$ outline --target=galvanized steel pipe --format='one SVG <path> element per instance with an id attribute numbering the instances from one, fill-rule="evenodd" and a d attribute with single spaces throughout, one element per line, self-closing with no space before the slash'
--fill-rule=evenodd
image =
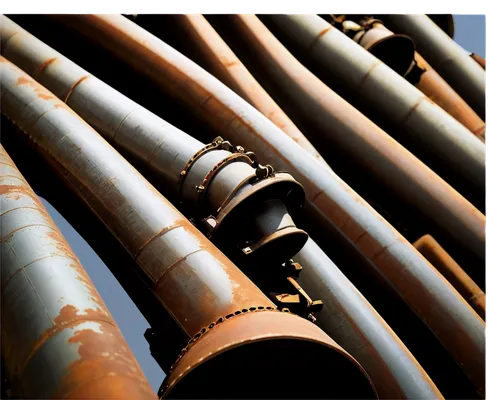
<path id="1" fill-rule="evenodd" d="M 288 313 L 274 312 L 275 306 L 256 286 L 198 231 L 99 135 L 67 106 L 25 73 L 1 56 L 0 60 L 2 112 L 35 143 L 37 149 L 77 195 L 87 204 L 131 255 L 148 278 L 151 290 L 172 316 L 192 339 L 174 364 L 162 389 L 162 396 L 221 396 L 238 397 L 242 375 L 253 382 L 251 390 L 262 393 L 263 386 L 288 397 L 297 393 L 317 397 L 376 397 L 370 380 L 360 365 L 321 330 L 306 320 Z M 291 386 L 286 378 L 296 369 L 295 363 L 311 367 L 317 362 L 343 372 L 336 385 L 331 385 L 329 368 L 306 368 L 304 383 Z M 279 378 L 271 382 L 259 378 L 267 366 L 259 367 L 264 353 L 274 371 L 274 364 L 286 360 L 276 372 Z M 311 387 L 312 374 L 313 370 L 318 382 Z M 294 362 L 287 362 L 292 353 Z"/>
<path id="2" fill-rule="evenodd" d="M 339 178 L 329 171 L 265 117 L 215 78 L 178 52 L 124 17 L 115 15 L 60 16 L 61 21 L 95 39 L 119 57 L 151 78 L 166 91 L 183 102 L 208 123 L 228 137 L 259 153 L 259 157 L 272 162 L 276 168 L 289 171 L 304 187 L 307 194 L 306 208 L 309 214 L 323 229 L 335 231 L 341 230 L 345 237 L 356 244 L 360 252 L 373 263 L 399 294 L 430 328 L 466 372 L 479 390 L 484 391 L 484 322 L 464 300 L 456 290 L 438 274 L 426 260 L 405 239 Z M 467 131 L 467 135 L 480 142 Z"/>
<path id="3" fill-rule="evenodd" d="M 1 323 L 2 355 L 5 365 L 6 374 L 12 387 L 12 396 L 16 398 L 59 399 L 152 399 L 156 398 L 120 331 L 84 269 L 44 207 L 2 146 L 0 144 L 0 228 L 1 292 L 2 310 Z M 2 86 L 6 84 L 2 78 Z"/>
<path id="4" fill-rule="evenodd" d="M 432 236 L 427 234 L 417 240 L 414 245 L 424 256 L 457 290 L 464 298 L 476 311 L 484 320 L 485 318 L 486 295 L 478 286 L 440 245 Z"/>
<path id="5" fill-rule="evenodd" d="M 469 54 L 432 21 L 428 16 L 421 14 L 411 14 L 405 15 L 396 14 L 392 15 L 384 15 L 383 19 L 387 22 L 392 30 L 404 33 L 412 37 L 417 45 L 417 49 L 433 67 L 458 93 L 475 111 L 481 118 L 485 119 L 485 98 L 486 78 L 485 71 L 471 58 Z"/>
<path id="6" fill-rule="evenodd" d="M 5 42 L 4 54 L 31 73 L 37 71 L 36 76 L 39 81 L 56 92 L 62 99 L 120 149 L 131 153 L 135 159 L 143 162 L 146 168 L 161 173 L 166 188 L 175 188 L 179 171 L 187 158 L 203 145 L 157 117 L 74 64 L 4 17 L 1 25 L 17 31 L 15 46 L 10 42 Z M 369 373 L 380 396 L 384 398 L 441 398 L 441 394 L 408 350 L 371 306 L 313 241 L 310 239 L 296 257 L 305 267 L 300 276 L 300 282 L 304 279 L 308 286 L 307 292 L 316 297 L 321 293 L 324 307 L 318 318 L 327 333 L 348 348 Z M 118 130 L 113 128 L 117 125 L 108 123 L 114 118 L 122 123 Z M 173 156 L 159 155 L 170 149 Z M 178 164 L 174 163 L 175 155 L 180 159 Z"/>
<path id="7" fill-rule="evenodd" d="M 415 49 L 414 43 L 412 47 L 408 44 L 408 48 L 413 48 L 411 56 L 412 65 L 400 74 L 413 84 L 427 96 L 461 123 L 465 126 L 473 133 L 484 141 L 485 129 L 485 124 L 473 110 L 431 66 L 426 61 Z M 360 22 L 364 29 L 352 39 L 361 38 L 356 40 L 361 46 L 377 57 L 381 51 L 377 49 L 382 45 L 385 45 L 384 52 L 391 54 L 391 58 L 407 57 L 406 53 L 401 54 L 400 35 L 394 33 L 388 29 L 378 20 L 367 18 Z M 371 35 L 376 37 L 370 41 L 364 37 Z M 413 40 L 408 37 L 409 42 Z M 391 67 L 385 60 L 382 60 Z M 372 40 L 376 40 L 375 44 Z"/>
<path id="8" fill-rule="evenodd" d="M 432 157 L 439 168 L 438 173 L 453 171 L 455 181 L 466 182 L 473 188 L 475 193 L 463 193 L 468 198 L 479 195 L 484 196 L 485 190 L 485 144 L 479 139 L 471 135 L 468 129 L 431 101 L 421 92 L 394 71 L 321 18 L 315 15 L 273 15 L 268 17 L 284 35 L 293 40 L 295 45 L 305 52 L 305 56 L 326 70 L 336 81 L 335 85 L 346 89 L 353 95 L 357 95 L 362 103 L 369 103 L 374 112 L 380 113 L 386 120 L 395 125 L 416 144 L 422 148 L 428 150 L 428 157 Z"/>

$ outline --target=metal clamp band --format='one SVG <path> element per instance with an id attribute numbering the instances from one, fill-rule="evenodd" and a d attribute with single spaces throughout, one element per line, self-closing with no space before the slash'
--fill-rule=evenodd
<path id="1" fill-rule="evenodd" d="M 225 158 L 216 164 L 207 174 L 203 180 L 201 184 L 196 187 L 198 193 L 196 201 L 198 206 L 200 206 L 209 186 L 212 180 L 219 171 L 226 166 L 236 161 L 241 160 L 246 161 L 249 165 L 253 166 L 254 162 L 247 154 L 243 153 L 234 153 Z"/>

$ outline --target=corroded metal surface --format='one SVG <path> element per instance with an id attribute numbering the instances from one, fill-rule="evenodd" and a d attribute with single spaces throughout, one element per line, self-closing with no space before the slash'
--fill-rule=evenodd
<path id="1" fill-rule="evenodd" d="M 478 286 L 463 270 L 443 248 L 439 244 L 431 235 L 424 235 L 413 244 L 429 261 L 457 290 L 484 320 L 485 318 L 486 295 Z"/>
<path id="2" fill-rule="evenodd" d="M 180 197 L 189 207 L 191 217 L 201 217 L 213 216 L 215 221 L 226 199 L 239 197 L 242 192 L 255 184 L 262 177 L 278 183 L 277 176 L 262 175 L 264 167 L 259 165 L 256 156 L 247 152 L 240 146 L 234 146 L 220 138 L 206 146 L 130 100 L 40 41 L 7 18 L 2 16 L 3 55 L 31 74 L 93 126 L 114 146 L 145 168 L 157 174 L 168 187 L 174 188 Z M 281 235 L 294 254 L 300 250 L 307 237 L 303 231 L 304 241 L 294 241 L 291 235 Z M 264 239 L 261 247 L 278 256 L 280 252 L 274 251 L 275 243 Z M 297 202 L 285 193 L 281 197 L 291 211 Z M 242 223 L 259 211 L 247 209 L 249 218 L 240 215 L 238 220 Z M 297 182 L 294 192 L 303 190 Z M 253 241 L 254 245 L 261 237 L 257 235 Z M 251 238 L 244 236 L 241 240 Z M 296 229 L 292 234 L 298 234 Z"/>
<path id="3" fill-rule="evenodd" d="M 123 158 L 100 136 L 65 104 L 14 65 L 0 57 L 2 112 L 36 144 L 36 148 L 101 220 L 132 256 L 148 278 L 152 291 L 187 334 L 195 338 L 214 322 L 227 315 L 240 313 L 242 309 L 274 308 L 273 304 L 250 280 L 198 231 Z M 352 382 L 352 395 L 360 397 L 376 398 L 371 382 L 359 364 L 322 331 L 307 320 L 291 314 L 287 323 L 279 328 L 260 323 L 250 327 L 239 323 L 234 332 L 235 339 L 228 333 L 231 345 L 240 347 L 246 344 L 246 336 L 237 336 L 240 330 L 252 332 L 264 340 L 272 339 L 281 342 L 293 341 L 292 353 L 304 343 L 315 342 L 314 349 L 324 349 L 327 363 L 333 370 L 347 362 L 355 367 L 343 371 L 342 378 Z M 323 398 L 336 396 L 336 387 L 322 386 L 320 392 L 313 385 L 310 396 Z M 212 358 L 230 351 L 215 341 L 208 351 Z M 174 370 L 168 379 L 182 383 L 182 370 Z M 300 335 L 292 329 L 291 333 L 284 335 L 288 327 L 299 326 L 305 333 Z M 214 326 L 204 337 L 217 337 L 218 328 Z M 295 371 L 295 365 L 283 366 L 288 375 Z M 273 386 L 277 387 L 290 385 L 285 381 L 277 381 Z M 223 384 L 223 376 L 219 375 L 218 387 Z M 190 352 L 199 346 L 195 343 Z M 235 369 L 234 364 L 225 368 Z M 253 371 L 257 378 L 260 371 Z M 196 385 L 196 381 L 190 380 L 190 384 Z M 310 384 L 304 381 L 304 388 Z M 273 311 L 263 310 L 263 314 Z"/>
<path id="4" fill-rule="evenodd" d="M 475 383 L 479 391 L 484 390 L 484 322 L 449 283 L 445 281 L 407 241 L 350 188 L 256 110 L 215 78 L 185 57 L 132 22 L 120 16 L 65 16 L 62 20 L 72 27 L 96 39 L 115 54 L 148 76 L 169 93 L 182 100 L 203 119 L 221 131 L 228 139 L 237 141 L 259 153 L 264 160 L 272 160 L 274 167 L 287 170 L 302 183 L 308 196 L 306 207 L 319 225 L 328 230 L 342 230 L 346 237 L 353 241 L 366 258 L 370 259 L 392 286 L 430 328 Z M 472 139 L 482 143 L 462 127 Z M 357 48 L 356 44 L 345 38 Z"/>
<path id="5" fill-rule="evenodd" d="M 329 168 L 321 156 L 305 136 L 267 93 L 213 28 L 203 15 L 177 15 L 176 20 L 182 28 L 187 40 L 200 51 L 204 59 L 210 68 L 210 72 L 251 104 L 274 123 L 295 141 Z"/>
<path id="6" fill-rule="evenodd" d="M 466 197 L 471 198 L 485 192 L 485 146 L 483 142 L 471 134 L 469 130 L 394 71 L 355 43 L 318 16 L 312 15 L 274 15 L 269 17 L 281 32 L 293 41 L 295 46 L 306 53 L 305 57 L 330 75 L 330 81 L 335 81 L 353 96 L 358 96 L 359 101 L 369 105 L 371 111 L 380 113 L 381 118 L 399 129 L 407 136 L 406 143 L 411 143 L 411 152 L 414 148 L 433 149 L 427 155 L 439 168 L 436 172 L 440 174 L 446 173 L 453 174 L 453 183 L 466 182 L 474 189 L 474 193 L 463 193 Z M 385 93 L 381 102 L 380 93 Z"/>
<path id="7" fill-rule="evenodd" d="M 154 399 L 155 396 L 120 331 L 84 269 L 38 198 L 0 144 L 0 215 L 2 331 L 2 353 L 13 396 L 25 398 L 92 399 Z"/>
<path id="8" fill-rule="evenodd" d="M 427 16 L 422 14 L 412 14 L 406 15 L 399 14 L 395 15 L 384 15 L 383 19 L 390 25 L 391 30 L 407 34 L 415 40 L 419 52 L 433 67 L 474 110 L 480 118 L 485 119 L 485 88 L 486 84 L 485 71 L 469 55 L 465 50 L 461 47 Z"/>
<path id="9" fill-rule="evenodd" d="M 423 370 L 390 328 L 362 296 L 313 241 L 309 239 L 305 249 L 298 254 L 299 260 L 307 269 L 302 272 L 311 294 L 321 293 L 325 307 L 318 317 L 326 332 L 335 340 L 342 343 L 365 368 L 374 381 L 378 393 L 384 398 L 441 398 L 440 393 Z M 125 147 L 137 157 L 145 162 L 151 158 L 150 153 L 142 150 L 147 142 L 153 139 L 158 143 L 165 143 L 157 146 L 159 152 L 173 148 L 177 149 L 178 154 L 190 153 L 202 145 L 145 110 L 139 111 L 139 106 L 130 101 L 104 83 L 89 75 L 65 58 L 17 27 L 18 31 L 16 46 L 6 46 L 4 54 L 28 70 L 38 69 L 37 78 L 50 88 L 58 89 L 57 82 L 62 82 L 66 76 L 72 76 L 65 86 L 73 88 L 70 96 L 67 89 L 61 90 L 58 95 L 83 117 L 94 124 L 102 134 L 114 143 L 119 144 L 128 126 L 140 126 L 135 135 L 129 133 L 130 140 Z M 163 157 L 163 164 L 145 164 L 150 168 L 161 166 L 165 187 L 175 188 L 176 173 L 171 175 L 171 170 L 178 172 L 185 158 L 177 165 L 169 161 L 168 157 Z M 109 118 L 120 110 L 123 104 L 123 110 L 118 114 L 128 115 L 126 124 L 122 124 L 117 135 L 113 135 L 113 130 L 103 123 L 105 115 Z M 57 59 L 52 68 L 58 64 L 57 73 L 50 73 L 50 67 L 41 70 L 35 63 L 31 68 L 35 54 L 46 56 L 38 61 L 44 64 L 44 59 Z M 93 90 L 76 87 L 73 82 L 83 82 L 85 77 L 86 84 Z M 178 138 L 171 146 L 160 140 L 174 140 Z M 4 26 L 9 26 L 10 21 L 5 19 Z M 339 318 L 346 322 L 338 324 Z M 346 330 L 346 323 L 352 328 Z M 180 140 L 185 138 L 186 142 Z"/>
<path id="10" fill-rule="evenodd" d="M 324 302 L 322 310 L 318 315 L 318 325 L 354 357 L 365 369 L 372 379 L 380 398 L 435 399 L 444 398 L 429 377 L 398 337 L 377 312 L 338 268 L 313 241 L 309 240 L 304 247 L 293 259 L 304 267 L 300 277 L 300 283 L 307 292 L 317 294 Z"/>
<path id="11" fill-rule="evenodd" d="M 413 50 L 412 59 L 415 60 L 412 68 L 407 69 L 403 75 L 420 90 L 429 98 L 469 129 L 473 133 L 484 140 L 485 124 L 473 110 L 429 64 L 425 60 L 419 53 Z M 374 31 L 378 32 L 374 35 L 380 41 L 384 39 L 388 40 L 400 36 L 393 33 L 382 24 L 378 23 L 368 29 L 367 34 Z M 373 52 L 374 46 L 370 41 L 366 40 L 358 43 L 377 57 L 379 56 Z M 412 69 L 417 67 L 422 71 L 422 75 L 418 74 L 418 81 L 414 82 L 409 78 L 412 74 Z M 389 52 L 395 57 L 401 57 L 398 47 L 393 47 Z"/>
<path id="12" fill-rule="evenodd" d="M 458 244 L 467 248 L 484 259 L 485 233 L 485 216 L 481 213 L 442 179 L 413 155 L 357 110 L 331 90 L 297 61 L 264 26 L 255 16 L 236 16 L 232 18 L 239 34 L 249 43 L 249 50 L 256 55 L 275 85 L 278 85 L 290 101 L 294 100 L 297 111 L 302 111 L 309 124 L 324 136 L 330 138 L 333 147 L 349 154 L 357 165 L 362 165 L 367 175 L 372 174 L 406 201 L 438 224 Z"/>

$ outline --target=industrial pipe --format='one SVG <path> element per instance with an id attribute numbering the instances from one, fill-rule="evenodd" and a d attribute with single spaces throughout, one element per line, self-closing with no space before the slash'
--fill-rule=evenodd
<path id="1" fill-rule="evenodd" d="M 414 244 L 415 248 L 448 280 L 484 320 L 485 318 L 486 295 L 477 285 L 439 244 L 432 236 L 427 234 L 418 239 Z"/>
<path id="2" fill-rule="evenodd" d="M 405 35 L 395 34 L 385 27 L 382 21 L 368 17 L 359 20 L 359 29 L 354 29 L 349 25 L 348 21 L 344 21 L 345 31 L 353 30 L 352 36 L 353 40 L 408 80 L 428 97 L 470 130 L 474 134 L 484 141 L 485 137 L 485 124 L 473 110 L 425 60 L 416 50 L 412 39 Z M 397 65 L 402 65 L 398 70 Z"/>
<path id="3" fill-rule="evenodd" d="M 485 70 L 486 68 L 486 63 L 485 59 L 477 54 L 473 53 L 471 53 L 470 57 L 477 63 Z"/>
<path id="4" fill-rule="evenodd" d="M 176 167 L 174 156 L 168 157 L 167 150 L 174 149 L 176 155 L 190 154 L 200 149 L 203 145 L 127 98 L 44 44 L 3 16 L 1 25 L 16 32 L 17 45 L 5 40 L 5 54 L 32 74 L 35 70 L 37 79 L 53 90 L 84 119 L 90 123 L 114 145 L 137 161 L 142 162 L 146 169 L 158 172 L 162 177 L 162 185 L 169 191 L 176 188 L 176 178 L 180 172 L 182 162 Z M 299 281 L 305 279 L 309 289 L 305 291 L 317 297 L 315 293 L 322 294 L 323 309 L 317 316 L 319 322 L 334 340 L 343 342 L 344 346 L 364 367 L 372 379 L 379 395 L 384 398 L 442 398 L 441 394 L 405 346 L 378 314 L 313 241 L 309 239 L 303 249 L 293 258 L 303 266 Z M 123 122 L 117 131 L 109 122 L 113 119 Z M 46 60 L 53 60 L 49 65 Z M 44 69 L 39 65 L 47 65 Z"/>
<path id="5" fill-rule="evenodd" d="M 0 146 L 0 247 L 2 308 L 1 324 L 2 356 L 12 398 L 63 399 L 121 399 L 128 398 L 152 400 L 156 397 L 115 322 L 87 274 L 38 197 L 31 188 L 1 144 Z"/>
<path id="6" fill-rule="evenodd" d="M 26 135 L 35 143 L 37 149 L 70 187 L 93 211 L 133 257 L 149 279 L 151 290 L 191 339 L 174 364 L 160 391 L 161 396 L 236 398 L 241 394 L 240 378 L 249 379 L 253 384 L 245 390 L 247 396 L 255 397 L 264 392 L 272 397 L 295 397 L 376 398 L 371 381 L 361 366 L 320 329 L 310 322 L 293 314 L 275 311 L 275 305 L 206 238 L 198 231 L 99 135 L 67 106 L 25 73 L 1 56 L 0 63 L 2 84 L 1 100 L 2 112 Z M 296 373 L 297 365 L 302 366 L 300 379 L 291 386 L 288 378 Z M 271 375 L 275 378 L 272 382 L 261 377 Z M 332 373 L 339 377 L 332 386 Z M 261 363 L 264 356 L 270 362 Z M 312 368 L 318 363 L 323 368 Z"/>
<path id="7" fill-rule="evenodd" d="M 273 99 L 262 87 L 210 24 L 203 15 L 189 14 L 191 15 L 177 15 L 173 16 L 175 22 L 182 32 L 182 45 L 188 47 L 190 52 L 195 50 L 207 67 L 209 72 L 237 93 L 273 122 L 288 135 L 311 154 L 330 168 L 318 152 L 304 135 L 294 124 Z"/>
<path id="8" fill-rule="evenodd" d="M 393 31 L 409 35 L 416 43 L 418 51 L 433 67 L 474 110 L 484 121 L 485 115 L 485 92 L 486 80 L 485 71 L 470 57 L 468 53 L 427 16 L 422 14 L 394 15 L 389 14 L 381 17 Z"/>
<path id="9" fill-rule="evenodd" d="M 317 232 L 339 234 L 346 243 L 355 243 L 359 251 L 371 262 L 366 264 L 374 268 L 390 282 L 391 286 L 430 328 L 475 384 L 480 393 L 484 390 L 484 322 L 464 300 L 456 290 L 424 259 L 422 255 L 348 186 L 255 109 L 211 75 L 163 42 L 124 17 L 116 15 L 69 15 L 58 18 L 69 26 L 93 38 L 113 53 L 149 77 L 172 96 L 181 100 L 195 113 L 226 136 L 259 153 L 259 157 L 273 162 L 275 168 L 288 171 L 303 185 L 307 195 L 305 206 L 311 220 L 321 228 Z"/>
<path id="10" fill-rule="evenodd" d="M 262 65 L 262 69 L 274 86 L 280 89 L 290 106 L 290 114 L 302 119 L 312 135 L 318 132 L 328 139 L 327 148 L 331 152 L 339 150 L 350 156 L 344 159 L 344 163 L 351 158 L 354 165 L 362 165 L 365 174 L 376 178 L 391 190 L 394 195 L 402 197 L 404 201 L 417 209 L 440 227 L 457 245 L 467 248 L 483 260 L 485 249 L 485 217 L 450 186 L 403 147 L 362 114 L 331 90 L 297 61 L 259 21 L 249 16 L 233 16 L 232 20 L 239 37 L 249 44 L 245 50 L 254 55 L 255 61 Z"/>
<path id="11" fill-rule="evenodd" d="M 276 28 L 279 39 L 282 35 L 292 42 L 291 47 L 300 49 L 306 59 L 325 72 L 318 74 L 344 97 L 349 98 L 355 103 L 369 106 L 367 114 L 376 113 L 388 124 L 400 131 L 401 139 L 410 150 L 416 154 L 423 152 L 426 157 L 432 160 L 434 170 L 448 180 L 454 187 L 459 188 L 465 183 L 471 187 L 462 193 L 470 200 L 478 198 L 477 204 L 484 204 L 485 182 L 485 145 L 466 128 L 441 108 L 428 99 L 425 95 L 379 60 L 356 44 L 343 34 L 317 15 L 273 15 L 267 17 Z M 385 93 L 381 102 L 380 93 Z"/>

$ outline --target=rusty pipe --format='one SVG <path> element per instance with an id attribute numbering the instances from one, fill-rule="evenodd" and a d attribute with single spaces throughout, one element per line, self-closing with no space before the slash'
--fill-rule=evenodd
<path id="1" fill-rule="evenodd" d="M 4 54 L 31 73 L 37 70 L 36 77 L 40 82 L 52 89 L 78 113 L 121 150 L 130 152 L 135 160 L 145 162 L 151 160 L 146 169 L 157 170 L 162 174 L 165 188 L 174 189 L 180 168 L 170 161 L 175 157 L 152 157 L 152 151 L 137 151 L 147 147 L 151 141 L 151 149 L 157 148 L 157 155 L 164 149 L 174 149 L 180 159 L 188 143 L 193 145 L 186 148 L 187 157 L 203 145 L 157 117 L 74 64 L 4 17 L 1 25 L 16 31 L 17 46 L 4 40 Z M 309 240 L 297 256 L 304 268 L 300 276 L 300 282 L 305 279 L 310 295 L 320 294 L 325 306 L 317 317 L 327 333 L 337 341 L 342 341 L 369 373 L 380 396 L 384 398 L 442 398 L 441 394 L 408 350 L 378 314 L 313 241 Z M 112 117 L 121 122 L 125 114 L 129 116 L 117 131 L 107 128 Z M 343 324 L 336 324 L 338 314 L 342 317 Z M 73 89 L 69 95 L 64 87 Z M 127 132 L 128 127 L 134 127 L 134 131 Z M 6 37 L 6 32 L 2 32 L 2 37 Z M 48 65 L 43 70 L 40 65 Z M 46 60 L 53 60 L 49 65 Z M 37 63 L 32 59 L 36 56 Z M 351 328 L 346 330 L 348 324 Z"/>
<path id="2" fill-rule="evenodd" d="M 289 171 L 304 186 L 307 196 L 305 207 L 310 217 L 321 227 L 321 231 L 341 232 L 344 239 L 356 244 L 358 249 L 389 282 L 393 288 L 425 322 L 467 373 L 480 392 L 484 391 L 484 322 L 464 300 L 456 290 L 437 273 L 421 254 L 349 187 L 340 179 L 322 165 L 260 113 L 211 75 L 163 42 L 124 17 L 115 15 L 81 15 L 59 17 L 61 21 L 96 40 L 110 51 L 149 77 L 167 92 L 182 101 L 195 113 L 230 139 L 238 141 L 246 147 L 254 149 L 265 160 L 271 160 L 276 168 Z"/>
<path id="3" fill-rule="evenodd" d="M 411 38 L 395 34 L 384 26 L 380 20 L 367 19 L 362 22 L 363 30 L 352 38 L 364 48 L 399 73 L 418 88 L 423 93 L 465 126 L 473 133 L 484 141 L 485 131 L 485 124 L 473 110 L 425 60 L 419 53 L 415 51 L 415 46 Z M 399 71 L 393 67 L 396 58 L 402 66 Z M 404 37 L 413 44 L 407 42 L 401 43 Z"/>
<path id="4" fill-rule="evenodd" d="M 340 149 L 347 154 L 359 165 L 363 165 L 366 175 L 372 174 L 398 195 L 436 223 L 460 246 L 464 246 L 484 260 L 485 242 L 485 217 L 449 185 L 376 125 L 330 89 L 298 62 L 259 21 L 246 17 L 233 17 L 237 32 L 250 46 L 246 49 L 256 55 L 269 79 L 284 93 L 288 101 L 293 107 L 293 114 L 302 116 L 312 131 L 321 133 L 325 138 L 329 138 L 330 150 Z"/>
<path id="5" fill-rule="evenodd" d="M 188 42 L 188 46 L 197 50 L 208 67 L 208 71 L 237 93 L 269 119 L 295 141 L 320 161 L 330 168 L 318 152 L 304 135 L 252 75 L 231 49 L 223 40 L 202 14 L 176 15 L 175 20 L 182 32 L 184 40 Z"/>
<path id="6" fill-rule="evenodd" d="M 394 125 L 404 134 L 404 140 L 410 151 L 417 149 L 422 152 L 434 163 L 433 168 L 439 175 L 448 176 L 453 186 L 459 187 L 465 183 L 469 184 L 471 189 L 463 193 L 469 199 L 479 196 L 483 199 L 485 191 L 485 145 L 466 128 L 442 109 L 431 101 L 421 92 L 394 71 L 355 43 L 317 15 L 273 15 L 268 17 L 281 35 L 293 41 L 293 47 L 300 48 L 307 60 L 327 73 L 326 81 L 330 83 L 344 96 L 356 96 L 355 103 L 369 104 L 370 112 L 377 113 L 389 124 Z M 384 93 L 384 101 L 380 101 L 380 93 Z"/>
<path id="7" fill-rule="evenodd" d="M 432 236 L 427 234 L 418 239 L 414 244 L 415 248 L 448 280 L 484 320 L 485 318 L 486 295 L 477 285 L 439 244 Z"/>
<path id="8" fill-rule="evenodd" d="M 408 34 L 416 43 L 417 49 L 433 67 L 473 109 L 484 121 L 485 115 L 485 92 L 486 80 L 485 71 L 470 57 L 468 53 L 427 16 L 422 14 L 415 14 L 403 15 L 396 14 L 392 15 L 384 15 L 383 19 L 393 31 Z"/>
<path id="9" fill-rule="evenodd" d="M 84 269 L 44 207 L 1 144 L 0 146 L 0 219 L 2 319 L 1 324 L 2 354 L 13 397 L 31 398 L 88 399 L 154 399 L 155 395 L 120 331 Z"/>
<path id="10" fill-rule="evenodd" d="M 486 68 L 486 60 L 482 57 L 477 54 L 471 52 L 470 57 L 485 70 Z"/>
<path id="11" fill-rule="evenodd" d="M 303 268 L 300 278 L 300 284 L 309 293 L 315 293 L 324 301 L 323 309 L 318 315 L 318 325 L 361 363 L 372 379 L 380 398 L 389 399 L 438 399 L 443 397 L 433 382 L 404 344 L 364 297 L 320 248 L 310 239 L 294 258 Z"/>
<path id="12" fill-rule="evenodd" d="M 197 230 L 100 136 L 64 103 L 22 71 L 2 57 L 0 63 L 2 84 L 1 89 L 2 113 L 36 144 L 37 149 L 54 169 L 93 211 L 133 257 L 148 278 L 151 290 L 187 334 L 192 338 L 172 367 L 163 386 L 162 396 L 222 396 L 237 397 L 240 389 L 238 377 L 242 374 L 254 382 L 250 391 L 260 392 L 271 383 L 260 378 L 262 371 L 273 370 L 278 378 L 270 391 L 286 396 L 309 393 L 312 397 L 376 397 L 371 381 L 357 361 L 312 323 L 295 315 L 284 312 L 275 312 L 274 304 L 237 268 Z M 343 374 L 337 385 L 331 385 L 327 377 L 331 375 L 327 367 L 319 372 L 313 368 L 318 383 L 311 388 L 312 374 L 305 372 L 304 384 L 291 387 L 286 379 L 296 368 L 296 363 L 308 366 L 321 360 L 321 364 L 340 369 Z M 267 367 L 260 366 L 264 354 L 270 361 Z M 289 361 L 276 370 L 274 365 L 282 360 Z"/>

